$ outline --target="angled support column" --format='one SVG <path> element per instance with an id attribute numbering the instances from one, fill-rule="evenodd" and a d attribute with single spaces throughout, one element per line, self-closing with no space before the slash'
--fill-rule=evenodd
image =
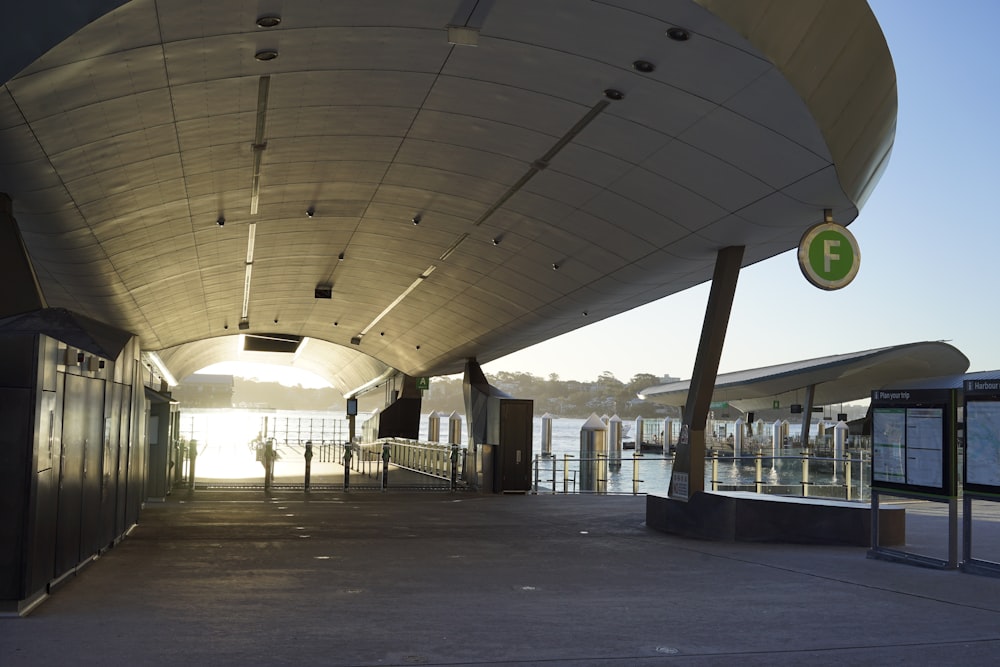
<path id="1" fill-rule="evenodd" d="M 807 448 L 809 443 L 808 439 L 811 425 L 811 416 L 814 402 L 815 384 L 811 384 L 806 389 L 806 398 L 803 410 L 801 425 L 800 445 L 802 449 Z"/>
<path id="2" fill-rule="evenodd" d="M 686 502 L 693 495 L 704 490 L 705 429 L 715 383 L 744 251 L 744 246 L 731 246 L 721 249 L 718 253 L 700 341 L 684 412 L 680 437 L 677 445 L 668 494 L 670 498 Z"/>
<path id="3" fill-rule="evenodd" d="M 0 278 L 7 287 L 0 291 L 0 317 L 44 309 L 47 305 L 38 283 L 35 272 L 16 222 L 13 217 L 11 199 L 4 193 L 0 193 Z"/>

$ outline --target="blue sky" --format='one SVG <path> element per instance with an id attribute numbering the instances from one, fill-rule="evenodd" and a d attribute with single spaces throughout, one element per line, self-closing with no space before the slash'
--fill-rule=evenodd
<path id="1" fill-rule="evenodd" d="M 993 0 L 870 0 L 870 4 L 885 34 L 896 68 L 899 104 L 897 133 L 890 163 L 875 191 L 850 227 L 861 248 L 861 267 L 855 282 L 840 291 L 826 292 L 809 285 L 799 270 L 794 250 L 742 271 L 719 371 L 726 372 L 916 341 L 947 340 L 967 355 L 971 371 L 1000 369 L 1000 301 L 995 293 L 1000 272 L 1000 139 L 998 99 L 1000 84 L 1000 44 L 996 36 L 1000 3 Z M 708 294 L 706 284 L 484 365 L 486 372 L 525 371 L 545 377 L 554 372 L 564 379 L 592 380 L 605 370 L 625 381 L 641 371 L 690 378 Z"/>

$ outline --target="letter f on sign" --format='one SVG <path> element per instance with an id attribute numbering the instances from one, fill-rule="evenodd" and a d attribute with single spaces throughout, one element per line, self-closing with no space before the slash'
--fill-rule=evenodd
<path id="1" fill-rule="evenodd" d="M 831 273 L 831 265 L 832 261 L 840 259 L 840 255 L 833 252 L 833 249 L 839 247 L 842 241 L 830 239 L 823 240 L 824 246 L 824 273 Z"/>

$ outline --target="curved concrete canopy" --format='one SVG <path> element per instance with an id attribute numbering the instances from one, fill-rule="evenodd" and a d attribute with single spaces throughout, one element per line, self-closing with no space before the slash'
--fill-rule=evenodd
<path id="1" fill-rule="evenodd" d="M 927 378 L 964 373 L 969 367 L 969 359 L 956 348 L 945 342 L 920 342 L 813 359 L 724 374 L 717 377 L 712 400 L 728 402 L 742 411 L 772 408 L 776 399 L 781 407 L 805 403 L 807 386 L 814 385 L 814 405 L 828 405 L 869 398 L 872 390 L 893 386 L 901 386 Z M 654 403 L 683 407 L 687 399 L 690 380 L 651 387 L 641 392 L 639 397 Z"/>
<path id="2" fill-rule="evenodd" d="M 254 0 L 52 0 L 15 6 L 16 29 L 0 46 L 0 191 L 8 193 L 48 306 L 69 308 L 139 335 L 142 347 L 184 366 L 232 359 L 234 346 L 217 340 L 235 334 L 245 312 L 248 333 L 277 332 L 340 346 L 345 352 L 329 355 L 324 345 L 307 344 L 296 363 L 317 367 L 340 388 L 393 367 L 414 376 L 459 372 L 469 356 L 484 362 L 709 280 L 719 248 L 745 243 L 744 266 L 791 249 L 828 208 L 842 224 L 852 221 L 889 157 L 896 118 L 895 76 L 887 46 L 869 7 L 861 0 L 542 1 L 530 3 L 396 0 L 271 2 Z M 282 19 L 276 27 L 257 27 L 258 16 L 275 13 Z M 676 26 L 688 30 L 685 42 L 666 36 Z M 331 286 L 331 299 L 315 298 L 317 286 Z"/>

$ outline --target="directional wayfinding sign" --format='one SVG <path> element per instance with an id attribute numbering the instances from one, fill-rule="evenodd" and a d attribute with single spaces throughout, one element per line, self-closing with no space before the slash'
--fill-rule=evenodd
<path id="1" fill-rule="evenodd" d="M 872 489 L 890 492 L 901 491 L 921 495 L 944 497 L 954 497 L 957 491 L 956 474 L 955 400 L 952 390 L 877 390 L 872 393 Z"/>
<path id="2" fill-rule="evenodd" d="M 416 388 L 419 390 L 428 390 L 430 381 L 429 377 L 417 377 L 416 380 Z"/>
<path id="3" fill-rule="evenodd" d="M 958 568 L 957 433 L 957 392 L 951 389 L 917 390 L 893 389 L 873 391 L 871 401 L 872 424 L 871 505 L 871 548 L 868 553 L 870 557 L 944 569 Z M 884 547 L 880 545 L 881 535 L 879 501 L 880 494 L 919 498 L 948 504 L 948 520 L 946 536 L 948 559 Z"/>
<path id="4" fill-rule="evenodd" d="M 834 290 L 842 288 L 849 284 L 857 274 L 860 264 L 860 252 L 856 239 L 845 227 L 833 222 L 824 222 L 809 229 L 803 236 L 799 246 L 798 255 L 800 268 L 808 281 L 817 287 L 826 290 Z"/>
<path id="5" fill-rule="evenodd" d="M 966 380 L 963 389 L 966 444 L 964 462 L 964 488 L 966 495 L 982 496 L 994 500 L 1000 498 L 1000 378 L 988 379 Z"/>
<path id="6" fill-rule="evenodd" d="M 1000 498 L 1000 377 L 965 380 L 963 384 L 965 441 L 963 497 L 963 557 L 961 568 L 964 572 L 1000 576 L 1000 563 L 974 557 L 973 552 L 974 533 L 982 523 L 973 521 L 974 506 L 972 500 L 999 502 Z"/>

